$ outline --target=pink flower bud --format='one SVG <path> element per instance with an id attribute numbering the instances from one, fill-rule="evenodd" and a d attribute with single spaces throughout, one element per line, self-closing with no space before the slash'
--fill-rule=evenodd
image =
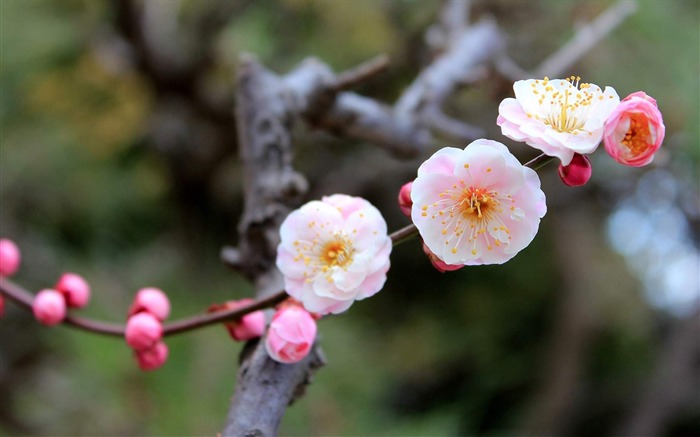
<path id="1" fill-rule="evenodd" d="M 234 340 L 240 341 L 244 341 L 263 336 L 265 329 L 265 314 L 261 311 L 255 311 L 246 315 L 241 318 L 242 319 L 223 323 Z M 235 301 L 228 301 L 223 304 L 212 305 L 209 309 L 209 312 L 213 312 L 225 310 L 234 310 L 248 305 L 254 302 L 253 299 L 248 298 Z"/>
<path id="2" fill-rule="evenodd" d="M 135 351 L 135 355 L 139 368 L 144 371 L 149 371 L 154 370 L 162 366 L 166 362 L 168 355 L 168 350 L 167 345 L 163 342 L 157 342 L 152 348 L 144 350 L 139 350 Z"/>
<path id="3" fill-rule="evenodd" d="M 86 305 L 90 297 L 90 286 L 81 276 L 73 273 L 63 273 L 55 287 L 56 290 L 64 294 L 68 306 L 74 308 L 81 308 Z"/>
<path id="4" fill-rule="evenodd" d="M 607 119 L 603 138 L 606 150 L 617 162 L 625 165 L 639 167 L 650 163 L 653 159 L 654 155 L 660 147 L 665 135 L 665 128 L 662 115 L 657 106 L 656 100 L 639 90 L 623 99 Z"/>
<path id="5" fill-rule="evenodd" d="M 0 239 L 0 276 L 11 276 L 18 270 L 21 259 L 21 255 L 19 249 L 13 241 L 8 239 Z"/>
<path id="6" fill-rule="evenodd" d="M 570 164 L 565 166 L 560 164 L 558 171 L 559 176 L 566 185 L 574 187 L 585 185 L 591 177 L 592 171 L 592 167 L 590 161 L 586 156 L 576 153 L 575 153 Z"/>
<path id="7" fill-rule="evenodd" d="M 403 214 L 410 218 L 411 215 L 411 209 L 413 203 L 411 197 L 411 190 L 413 183 L 412 181 L 403 185 L 400 190 L 398 196 L 398 203 L 401 210 Z"/>
<path id="8" fill-rule="evenodd" d="M 126 325 L 125 334 L 126 341 L 129 346 L 138 351 L 150 349 L 154 347 L 156 343 L 161 340 L 163 331 L 161 322 L 156 317 L 149 313 L 143 312 L 134 315 L 129 318 Z"/>
<path id="9" fill-rule="evenodd" d="M 316 323 L 312 316 L 304 308 L 297 306 L 287 306 L 277 311 L 272 320 L 265 342 L 266 349 L 271 358 L 282 363 L 292 363 L 297 362 L 304 358 L 309 352 L 315 340 L 317 329 Z"/>
<path id="10" fill-rule="evenodd" d="M 423 243 L 423 249 L 425 253 L 428 257 L 434 267 L 439 271 L 443 273 L 447 271 L 454 271 L 466 266 L 462 264 L 456 265 L 450 265 L 441 260 L 429 249 L 425 243 Z"/>
<path id="11" fill-rule="evenodd" d="M 146 312 L 151 314 L 161 321 L 165 320 L 168 316 L 170 312 L 170 304 L 168 299 L 164 292 L 157 288 L 143 288 L 138 291 L 128 313 L 130 316 L 142 312 Z"/>
<path id="12" fill-rule="evenodd" d="M 47 326 L 52 326 L 58 324 L 65 318 L 66 312 L 66 304 L 64 296 L 58 291 L 50 289 L 44 289 L 37 294 L 33 300 L 32 307 L 35 318 L 41 323 Z"/>

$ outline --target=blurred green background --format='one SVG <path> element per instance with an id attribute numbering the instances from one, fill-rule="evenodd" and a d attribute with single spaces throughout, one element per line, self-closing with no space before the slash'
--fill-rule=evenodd
<path id="1" fill-rule="evenodd" d="M 601 150 L 593 156 L 594 178 L 584 189 L 563 187 L 552 164 L 541 172 L 549 208 L 534 243 L 505 266 L 470 267 L 443 275 L 431 268 L 416 240 L 394 248 L 387 286 L 380 294 L 320 323 L 320 339 L 329 363 L 316 374 L 306 396 L 289 409 L 280 429 L 282 435 L 622 435 L 635 424 L 653 435 L 683 436 L 700 434 L 700 391 L 698 293 L 698 203 L 700 32 L 700 3 L 694 0 L 639 1 L 638 12 L 578 62 L 574 72 L 586 81 L 615 87 L 621 97 L 641 89 L 657 99 L 667 127 L 665 146 L 651 166 L 640 169 L 622 168 Z M 232 110 L 237 56 L 244 52 L 256 53 L 267 67 L 285 74 L 307 56 L 317 56 L 340 72 L 382 52 L 391 56 L 391 69 L 358 88 L 360 93 L 391 104 L 434 55 L 424 40 L 425 31 L 436 21 L 442 3 L 424 0 L 138 1 L 0 0 L 0 226 L 0 236 L 13 239 L 21 248 L 24 261 L 15 281 L 32 291 L 52 286 L 63 271 L 79 272 L 93 284 L 93 298 L 84 315 L 122 322 L 134 293 L 143 286 L 159 286 L 171 296 L 174 320 L 203 310 L 212 303 L 250 296 L 253 288 L 219 261 L 220 246 L 237 242 L 236 227 L 242 208 L 242 182 Z M 222 427 L 235 382 L 240 345 L 230 341 L 223 328 L 213 327 L 167 339 L 171 356 L 162 370 L 140 373 L 125 342 L 60 327 L 41 328 L 28 313 L 8 302 L 1 322 L 0 431 L 3 435 L 215 435 Z M 433 149 L 414 160 L 398 161 L 371 145 L 352 142 L 307 129 L 300 121 L 295 129 L 296 167 L 310 179 L 309 199 L 340 191 L 369 198 L 385 215 L 391 231 L 408 224 L 395 203 L 396 193 Z M 474 1 L 473 18 L 491 14 L 508 34 L 508 53 L 522 67 L 530 70 L 572 36 L 575 28 L 604 11 L 611 1 L 497 1 Z M 536 155 L 533 150 L 504 138 L 495 123 L 498 102 L 512 94 L 511 83 L 492 72 L 490 78 L 454 95 L 447 112 L 486 129 L 488 137 L 507 143 L 522 162 Z M 435 146 L 463 146 L 443 137 Z M 137 30 L 142 19 L 148 32 Z"/>

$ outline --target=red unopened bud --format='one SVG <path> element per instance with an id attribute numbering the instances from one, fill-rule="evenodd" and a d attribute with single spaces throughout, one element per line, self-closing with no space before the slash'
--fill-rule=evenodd
<path id="1" fill-rule="evenodd" d="M 125 330 L 125 336 L 127 344 L 135 350 L 147 350 L 152 348 L 162 339 L 162 324 L 156 317 L 149 313 L 143 312 L 132 316 L 128 319 Z"/>
<path id="2" fill-rule="evenodd" d="M 224 323 L 231 337 L 235 340 L 240 341 L 244 341 L 256 338 L 261 337 L 265 330 L 265 314 L 261 311 L 254 311 L 243 316 L 241 319 Z M 212 305 L 208 311 L 213 312 L 227 310 L 233 310 L 244 307 L 254 302 L 253 299 L 247 298 L 235 301 L 228 301 L 223 304 Z"/>
<path id="3" fill-rule="evenodd" d="M 18 270 L 21 259 L 21 255 L 19 249 L 13 241 L 8 239 L 0 239 L 0 276 L 11 276 Z"/>
<path id="4" fill-rule="evenodd" d="M 413 183 L 412 181 L 403 185 L 400 190 L 398 196 L 398 203 L 402 213 L 408 217 L 411 217 L 411 209 L 413 203 L 411 197 L 411 190 Z"/>
<path id="5" fill-rule="evenodd" d="M 582 186 L 586 184 L 590 178 L 592 173 L 592 167 L 590 161 L 586 156 L 576 153 L 575 154 L 570 164 L 566 166 L 560 165 L 558 171 L 560 177 L 565 184 L 573 187 Z"/>
<path id="6" fill-rule="evenodd" d="M 449 271 L 455 271 L 465 266 L 463 265 L 453 265 L 447 264 L 441 260 L 423 243 L 423 249 L 425 253 L 428 257 L 432 264 L 436 269 L 442 273 Z"/>
<path id="7" fill-rule="evenodd" d="M 81 276 L 73 273 L 64 273 L 60 278 L 56 285 L 55 289 L 64 294 L 68 306 L 74 308 L 81 308 L 85 306 L 89 300 L 90 296 L 90 286 Z"/>
<path id="8" fill-rule="evenodd" d="M 47 326 L 52 326 L 58 324 L 65 318 L 66 312 L 66 304 L 64 296 L 58 291 L 50 289 L 44 289 L 37 294 L 33 300 L 32 307 L 35 318 L 41 323 Z"/>
<path id="9" fill-rule="evenodd" d="M 135 355 L 139 368 L 144 371 L 154 370 L 162 366 L 166 362 L 168 355 L 168 350 L 167 345 L 163 342 L 157 342 L 152 348 L 145 350 L 135 351 Z"/>
<path id="10" fill-rule="evenodd" d="M 164 292 L 157 288 L 141 288 L 136 295 L 133 303 L 129 310 L 128 315 L 130 316 L 142 312 L 146 312 L 151 314 L 161 321 L 165 320 L 168 316 L 170 312 L 170 304 L 168 299 Z"/>

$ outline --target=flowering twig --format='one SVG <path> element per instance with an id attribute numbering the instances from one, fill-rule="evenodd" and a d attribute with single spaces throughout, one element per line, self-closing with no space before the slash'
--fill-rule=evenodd
<path id="1" fill-rule="evenodd" d="M 206 314 L 199 314 L 169 323 L 163 325 L 163 335 L 168 336 L 194 330 L 211 325 L 238 319 L 249 313 L 263 309 L 273 307 L 289 297 L 283 290 L 266 298 L 257 300 L 250 304 L 234 310 L 224 310 Z M 123 337 L 125 332 L 125 325 L 99 321 L 87 318 L 69 315 L 63 320 L 64 324 L 89 332 L 111 336 Z M 31 310 L 34 297 L 31 293 L 7 279 L 0 277 L 0 293 L 16 302 L 21 306 Z"/>

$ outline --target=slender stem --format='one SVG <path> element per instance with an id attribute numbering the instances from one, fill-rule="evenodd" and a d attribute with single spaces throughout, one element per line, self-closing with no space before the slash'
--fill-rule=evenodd
<path id="1" fill-rule="evenodd" d="M 196 315 L 162 325 L 164 336 L 172 335 L 193 330 L 226 321 L 236 320 L 251 312 L 275 306 L 289 297 L 285 292 L 281 291 L 269 297 L 254 302 L 248 305 L 232 310 L 226 310 Z M 125 325 L 103 322 L 87 318 L 69 315 L 63 320 L 64 324 L 86 331 L 111 336 L 120 337 L 124 336 Z M 5 278 L 0 278 L 0 293 L 14 301 L 21 306 L 31 311 L 34 295 Z"/>
<path id="2" fill-rule="evenodd" d="M 211 313 L 198 314 L 179 320 L 164 324 L 163 330 L 164 336 L 179 334 L 222 322 L 236 320 L 251 312 L 273 307 L 280 303 L 289 297 L 286 292 L 282 290 L 266 298 L 257 300 L 250 304 L 234 310 L 224 310 Z M 86 331 L 111 336 L 120 337 L 124 336 L 125 325 L 103 322 L 87 318 L 67 315 L 63 321 L 64 324 Z M 34 295 L 5 278 L 0 277 L 0 294 L 4 295 L 27 309 L 31 311 Z M 413 223 L 390 234 L 393 246 L 397 246 L 418 236 L 418 230 Z M 542 154 L 523 165 L 537 170 L 555 159 L 555 158 Z"/>
<path id="3" fill-rule="evenodd" d="M 414 223 L 407 226 L 396 231 L 389 235 L 391 239 L 394 247 L 402 243 L 410 240 L 414 238 L 418 235 L 418 231 Z"/>
<path id="4" fill-rule="evenodd" d="M 555 160 L 555 157 L 548 156 L 544 154 L 540 154 L 540 155 L 522 165 L 532 168 L 534 170 L 538 170 L 550 162 Z"/>

